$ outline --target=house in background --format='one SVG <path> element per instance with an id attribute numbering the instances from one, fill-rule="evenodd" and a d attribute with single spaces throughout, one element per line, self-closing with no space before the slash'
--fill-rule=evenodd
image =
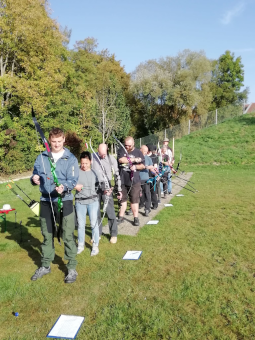
<path id="1" fill-rule="evenodd" d="M 255 103 L 250 103 L 252 104 L 245 104 L 244 109 L 244 114 L 249 113 L 255 112 Z"/>

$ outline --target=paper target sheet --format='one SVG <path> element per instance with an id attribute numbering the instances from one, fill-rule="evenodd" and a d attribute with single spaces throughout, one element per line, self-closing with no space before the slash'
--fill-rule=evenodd
<path id="1" fill-rule="evenodd" d="M 127 251 L 123 258 L 123 260 L 138 260 L 140 257 L 142 253 L 142 251 Z"/>
<path id="2" fill-rule="evenodd" d="M 185 195 L 181 194 L 177 194 L 176 197 L 183 197 Z"/>
<path id="3" fill-rule="evenodd" d="M 157 220 L 150 220 L 152 221 L 148 221 L 147 224 L 150 225 L 154 225 L 159 223 L 159 221 Z"/>
<path id="4" fill-rule="evenodd" d="M 172 204 L 164 204 L 165 207 L 172 207 L 174 205 Z"/>
<path id="5" fill-rule="evenodd" d="M 49 338 L 56 338 L 71 339 L 75 339 L 82 324 L 84 320 L 84 317 L 79 316 L 67 315 L 60 315 L 56 322 L 47 336 Z"/>

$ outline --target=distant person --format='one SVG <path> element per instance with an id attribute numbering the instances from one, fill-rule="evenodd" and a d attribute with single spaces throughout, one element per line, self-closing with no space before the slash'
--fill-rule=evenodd
<path id="1" fill-rule="evenodd" d="M 58 128 L 52 128 L 49 134 L 49 142 L 51 146 L 51 150 L 56 166 L 55 170 L 60 186 L 56 187 L 55 183 L 53 182 L 48 154 L 46 151 L 37 157 L 34 166 L 33 174 L 30 181 L 34 185 L 40 185 L 41 196 L 40 201 L 40 215 L 41 231 L 44 239 L 42 245 L 41 267 L 39 267 L 31 278 L 34 281 L 42 277 L 47 274 L 51 273 L 51 264 L 55 257 L 54 237 L 55 229 L 55 222 L 59 220 L 61 227 L 62 237 L 64 244 L 64 259 L 68 261 L 67 264 L 68 274 L 65 279 L 65 283 L 74 283 L 78 274 L 76 270 L 77 260 L 76 261 L 77 249 L 73 234 L 75 229 L 73 205 L 73 196 L 72 192 L 78 180 L 79 172 L 79 167 L 76 157 L 66 148 L 64 148 L 65 136 L 63 131 Z M 58 212 L 58 196 L 60 193 L 63 204 L 63 210 Z"/>
<path id="2" fill-rule="evenodd" d="M 99 203 L 98 198 L 97 191 L 99 184 L 98 178 L 96 172 L 93 170 L 91 170 L 91 154 L 87 151 L 83 151 L 80 156 L 80 163 L 79 178 L 78 183 L 75 187 L 76 191 L 75 200 L 75 205 L 77 217 L 78 225 L 78 250 L 77 255 L 84 251 L 85 239 L 85 233 L 86 217 L 87 211 L 89 216 L 92 233 L 93 244 L 92 247 L 91 256 L 96 256 L 99 252 L 99 234 L 98 217 Z"/>
<path id="3" fill-rule="evenodd" d="M 162 155 L 163 173 L 162 177 L 161 178 L 161 185 L 162 193 L 164 194 L 164 198 L 166 198 L 168 190 L 168 179 L 170 170 L 169 161 L 169 157 L 167 153 L 167 147 L 165 146 L 163 146 L 161 150 Z"/>
<path id="4" fill-rule="evenodd" d="M 145 160 L 145 169 L 144 169 L 140 171 L 140 175 L 142 191 L 142 195 L 140 198 L 140 203 L 139 208 L 145 207 L 145 216 L 149 216 L 149 212 L 151 211 L 151 198 L 150 183 L 147 183 L 150 177 L 149 176 L 149 170 L 154 171 L 155 171 L 151 158 L 147 155 L 148 151 L 148 147 L 146 145 L 142 145 L 140 149 L 140 150 L 144 156 Z"/>
<path id="5" fill-rule="evenodd" d="M 114 177 L 115 185 L 117 188 L 118 194 L 117 196 L 120 201 L 122 198 L 122 191 L 117 160 L 111 155 L 107 154 L 107 149 L 108 149 L 106 144 L 100 144 L 97 151 L 98 159 L 94 154 L 93 157 L 92 169 L 94 169 L 98 175 L 98 178 L 100 183 L 100 187 L 98 191 L 99 206 L 101 202 L 105 202 L 106 194 L 104 193 L 105 189 L 104 185 L 106 177 L 110 188 L 111 184 L 112 177 Z M 111 192 L 109 199 L 106 212 L 108 217 L 108 222 L 111 238 L 110 243 L 117 243 L 118 228 L 114 205 L 113 195 Z M 102 232 L 101 213 L 99 208 L 98 213 L 98 222 L 100 226 L 99 229 L 99 235 L 101 238 Z"/>
<path id="6" fill-rule="evenodd" d="M 138 208 L 140 198 L 141 182 L 139 174 L 139 171 L 145 169 L 145 160 L 142 152 L 134 147 L 134 139 L 131 137 L 126 137 L 124 144 L 126 151 L 121 147 L 118 150 L 117 160 L 119 165 L 121 181 L 122 193 L 122 205 L 120 209 L 118 222 L 121 223 L 124 221 L 124 215 L 127 207 L 127 203 L 128 195 L 130 195 L 130 203 L 134 218 L 134 225 L 139 227 Z M 131 171 L 133 174 L 133 178 L 131 181 Z"/>
<path id="7" fill-rule="evenodd" d="M 152 207 L 150 208 L 155 209 L 159 208 L 158 207 L 158 203 L 162 202 L 161 201 L 161 197 L 160 178 L 156 176 L 158 176 L 158 171 L 159 159 L 157 153 L 157 147 L 154 145 L 148 145 L 148 153 L 147 155 L 151 158 L 153 166 L 153 169 L 154 167 L 155 171 L 150 171 L 150 173 L 149 174 L 152 179 L 156 177 L 157 177 L 156 183 L 156 185 L 154 180 L 150 185 L 151 199 Z"/>
<path id="8" fill-rule="evenodd" d="M 167 138 L 165 138 L 163 142 L 163 146 L 166 147 L 166 153 L 168 156 L 169 160 L 168 165 L 170 168 L 168 174 L 168 183 L 167 192 L 168 194 L 172 194 L 172 187 L 171 174 L 171 170 L 173 166 L 174 162 L 173 152 L 171 148 L 168 146 L 169 142 L 169 139 Z M 174 169 L 173 172 L 175 173 Z"/>

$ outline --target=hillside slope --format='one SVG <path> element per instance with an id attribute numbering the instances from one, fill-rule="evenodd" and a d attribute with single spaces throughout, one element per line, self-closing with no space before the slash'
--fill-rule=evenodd
<path id="1" fill-rule="evenodd" d="M 226 121 L 216 126 L 214 126 L 198 131 L 186 136 L 179 140 L 176 140 L 175 157 L 176 161 L 178 161 L 180 156 L 180 151 L 182 148 L 182 164 L 190 166 L 197 165 L 209 165 L 246 164 L 255 164 L 255 113 L 252 114 L 246 115 Z"/>

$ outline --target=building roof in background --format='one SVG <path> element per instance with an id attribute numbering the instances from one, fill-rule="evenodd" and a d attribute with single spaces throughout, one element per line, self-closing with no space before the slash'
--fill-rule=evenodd
<path id="1" fill-rule="evenodd" d="M 245 113 L 250 113 L 255 112 L 255 103 L 250 103 L 252 104 L 246 104 L 245 107 Z"/>

